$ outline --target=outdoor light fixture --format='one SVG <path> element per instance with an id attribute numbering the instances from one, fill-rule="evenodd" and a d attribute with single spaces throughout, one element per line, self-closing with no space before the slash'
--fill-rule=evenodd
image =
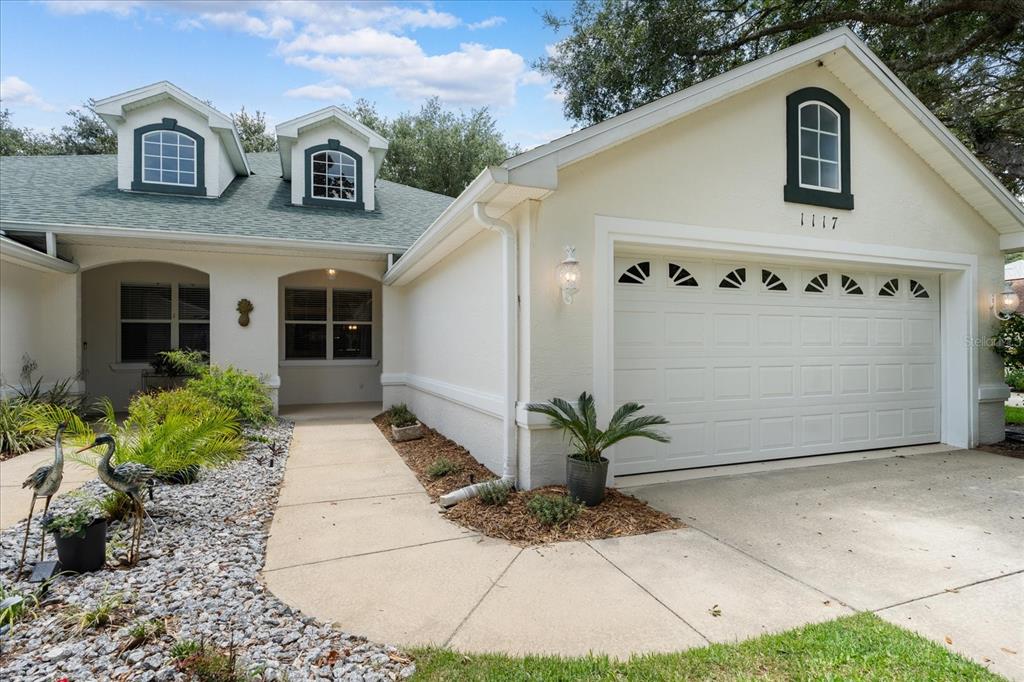
<path id="1" fill-rule="evenodd" d="M 1011 285 L 1007 280 L 1004 285 L 1004 289 L 1000 294 L 992 295 L 992 306 L 993 312 L 998 319 L 1003 320 L 1009 319 L 1019 306 L 1020 298 Z"/>
<path id="2" fill-rule="evenodd" d="M 563 303 L 571 304 L 575 295 L 578 291 L 580 279 L 580 271 L 579 262 L 576 257 L 575 252 L 575 247 L 571 246 L 565 246 L 566 257 L 558 266 L 556 272 L 559 286 L 562 292 Z"/>
<path id="3" fill-rule="evenodd" d="M 335 280 L 337 272 L 335 268 L 329 268 L 326 270 L 327 278 L 332 281 Z"/>

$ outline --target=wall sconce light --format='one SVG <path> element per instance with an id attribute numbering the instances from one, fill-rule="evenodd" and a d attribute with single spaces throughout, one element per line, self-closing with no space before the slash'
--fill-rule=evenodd
<path id="1" fill-rule="evenodd" d="M 558 283 L 562 293 L 563 302 L 570 305 L 578 291 L 580 280 L 580 271 L 579 262 L 576 257 L 575 252 L 575 247 L 571 246 L 565 246 L 566 258 L 558 265 L 556 272 Z"/>
<path id="2" fill-rule="evenodd" d="M 326 271 L 327 278 L 331 281 L 335 280 L 337 274 L 337 270 L 333 268 L 327 268 Z"/>
<path id="3" fill-rule="evenodd" d="M 994 315 L 1001 320 L 1009 319 L 1017 310 L 1020 303 L 1020 298 L 1011 285 L 1007 280 L 1004 285 L 1004 290 L 1000 293 L 992 296 L 992 307 Z"/>

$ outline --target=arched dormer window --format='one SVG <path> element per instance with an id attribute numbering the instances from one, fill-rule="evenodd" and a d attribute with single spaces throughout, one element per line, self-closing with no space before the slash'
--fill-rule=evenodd
<path id="1" fill-rule="evenodd" d="M 341 145 L 339 140 L 330 139 L 327 143 L 310 147 L 305 150 L 306 164 L 304 205 L 364 208 L 362 192 L 362 157 L 352 150 Z"/>
<path id="2" fill-rule="evenodd" d="M 134 131 L 134 169 L 132 189 L 138 191 L 183 194 L 206 195 L 204 160 L 204 138 L 196 132 L 177 124 L 176 119 L 164 118 L 161 122 L 140 127 Z"/>
<path id="3" fill-rule="evenodd" d="M 784 195 L 786 201 L 843 209 L 853 209 L 853 198 L 850 180 L 850 110 L 838 97 L 821 88 L 810 87 L 791 93 L 787 98 L 787 182 Z"/>

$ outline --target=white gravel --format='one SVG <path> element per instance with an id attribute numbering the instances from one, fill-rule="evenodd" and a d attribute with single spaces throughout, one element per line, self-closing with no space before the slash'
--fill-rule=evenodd
<path id="1" fill-rule="evenodd" d="M 57 578 L 32 619 L 20 621 L 0 642 L 0 678 L 6 682 L 21 680 L 55 680 L 65 676 L 74 682 L 118 680 L 185 680 L 169 653 L 176 641 L 195 640 L 235 651 L 242 669 L 253 673 L 254 679 L 321 680 L 390 680 L 406 678 L 415 670 L 408 658 L 393 647 L 370 643 L 294 611 L 261 586 L 259 575 L 265 556 L 267 531 L 274 512 L 293 424 L 281 421 L 260 431 L 285 446 L 271 466 L 269 447 L 253 443 L 246 459 L 221 469 L 205 471 L 195 484 L 158 486 L 155 501 L 146 505 L 159 530 L 148 523 L 143 537 L 140 563 L 134 568 L 105 569 L 92 574 Z M 0 580 L 10 585 L 25 527 L 22 522 L 0 533 Z M 114 597 L 124 600 L 110 625 L 80 631 L 74 615 Z M 131 624 L 158 618 L 167 623 L 168 633 L 133 649 L 126 648 Z M 38 527 L 34 520 L 28 551 L 30 559 L 38 553 Z M 100 494 L 108 492 L 100 481 L 92 481 L 82 489 Z M 56 558 L 52 537 L 47 542 L 47 559 Z M 115 524 L 108 531 L 108 538 L 124 531 Z M 58 499 L 51 507 L 58 511 L 69 503 Z M 14 588 L 24 591 L 35 587 L 20 582 Z"/>

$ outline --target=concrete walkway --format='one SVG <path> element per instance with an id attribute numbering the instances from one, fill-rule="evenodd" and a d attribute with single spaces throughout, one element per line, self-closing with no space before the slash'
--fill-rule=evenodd
<path id="1" fill-rule="evenodd" d="M 42 465 L 52 463 L 54 455 L 52 446 L 23 454 L 0 463 L 0 529 L 8 528 L 27 517 L 31 494 L 28 490 L 22 490 L 21 485 L 36 468 Z M 57 496 L 62 495 L 81 486 L 85 482 L 97 476 L 95 470 L 66 460 L 61 488 Z M 43 505 L 40 500 L 36 505 L 34 515 L 42 513 Z M 70 451 L 66 448 L 65 455 Z"/>

